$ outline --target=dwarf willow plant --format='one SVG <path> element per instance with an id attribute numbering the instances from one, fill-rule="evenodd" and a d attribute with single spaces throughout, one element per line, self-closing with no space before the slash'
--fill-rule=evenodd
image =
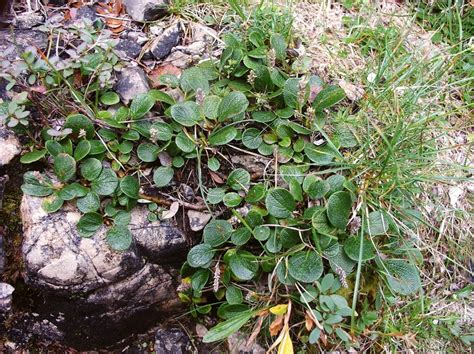
<path id="1" fill-rule="evenodd" d="M 374 287 L 386 286 L 394 294 L 406 295 L 419 290 L 420 282 L 417 269 L 405 260 L 395 241 L 401 231 L 385 210 L 371 210 L 367 216 L 361 215 L 357 202 L 362 190 L 343 156 L 359 143 L 348 127 L 329 124 L 331 108 L 346 97 L 342 88 L 326 84 L 310 72 L 309 59 L 288 49 L 288 37 L 251 27 L 244 35 L 228 33 L 223 38 L 226 46 L 219 61 L 207 61 L 183 71 L 180 77 L 165 75 L 160 78 L 163 88 L 137 96 L 128 107 L 120 105 L 118 95 L 110 90 L 102 90 L 92 115 L 70 114 L 60 131 L 43 130 L 43 141 L 21 159 L 26 163 L 44 158 L 51 163 L 52 175 L 26 172 L 22 189 L 27 194 L 44 198 L 43 210 L 56 213 L 66 201 L 74 203 L 83 214 L 76 226 L 81 237 L 92 237 L 105 223 L 108 227 L 107 240 L 115 250 L 126 250 L 133 242 L 128 226 L 131 220 L 131 210 L 139 203 L 149 202 L 140 187 L 169 188 L 185 164 L 194 164 L 198 182 L 196 186 L 211 211 L 225 205 L 227 211 L 210 221 L 203 230 L 203 241 L 191 248 L 181 272 L 183 277 L 178 296 L 189 303 L 193 314 L 208 313 L 215 307 L 221 322 L 204 336 L 204 342 L 214 342 L 225 338 L 254 319 L 264 335 L 278 336 L 275 345 L 292 346 L 291 337 L 298 337 L 302 343 L 352 342 L 346 318 L 356 319 L 354 328 L 361 332 L 375 320 L 376 316 L 364 302 L 361 315 L 346 301 L 355 289 L 354 280 L 361 270 Z M 245 167 L 236 169 L 226 158 L 237 151 L 269 161 L 264 172 L 250 174 Z M 168 88 L 180 90 L 183 98 L 177 103 L 167 92 Z M 203 179 L 206 173 L 219 173 L 226 181 L 216 182 L 211 178 Z M 156 204 L 149 203 L 150 220 L 155 221 Z M 165 151 L 170 160 L 159 162 L 159 155 Z M 152 181 L 144 172 L 151 169 Z"/>

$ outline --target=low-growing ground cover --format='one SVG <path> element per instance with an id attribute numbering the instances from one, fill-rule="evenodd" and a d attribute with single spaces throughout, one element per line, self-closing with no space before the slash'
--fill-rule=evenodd
<path id="1" fill-rule="evenodd" d="M 43 209 L 52 213 L 72 201 L 83 214 L 77 225 L 82 237 L 91 237 L 103 223 L 109 226 L 107 239 L 111 247 L 120 251 L 131 246 L 130 210 L 138 204 L 148 204 L 150 221 L 174 217 L 177 207 L 192 208 L 175 196 L 173 180 L 190 184 L 203 200 L 191 209 L 210 212 L 214 217 L 203 229 L 203 241 L 192 247 L 183 266 L 179 297 L 190 306 L 190 313 L 198 322 L 206 315 L 216 316 L 220 322 L 203 335 L 203 342 L 219 342 L 237 330 L 246 330 L 250 342 L 256 340 L 282 352 L 317 349 L 401 350 L 426 348 L 445 349 L 448 342 L 460 349 L 469 346 L 473 332 L 467 317 L 454 317 L 471 295 L 469 205 L 461 199 L 469 193 L 471 134 L 469 124 L 472 84 L 472 51 L 463 35 L 437 45 L 419 25 L 426 25 L 426 9 L 385 3 L 379 6 L 358 1 L 250 5 L 232 1 L 227 4 L 174 3 L 175 16 L 216 23 L 216 13 L 220 16 L 222 52 L 218 60 L 208 60 L 183 71 L 180 76 L 162 75 L 159 87 L 134 98 L 129 105 L 122 105 L 108 81 L 121 64 L 96 27 L 81 28 L 76 35 L 84 40 L 86 51 L 60 69 L 49 57 L 27 53 L 22 62 L 8 71 L 28 73 L 28 85 L 40 84 L 47 94 L 41 109 L 47 110 L 59 101 L 68 102 L 59 109 L 66 119 L 55 126 L 49 121 L 31 121 L 27 117 L 35 98 L 27 89 L 3 105 L 5 124 L 30 137 L 30 151 L 22 156 L 23 164 L 44 160 L 54 175 L 28 171 L 22 189 L 27 194 L 44 197 Z M 447 6 L 458 15 L 457 33 L 462 33 L 465 7 Z M 238 153 L 247 159 L 239 167 L 231 158 Z M 261 168 L 247 168 L 257 162 Z"/>

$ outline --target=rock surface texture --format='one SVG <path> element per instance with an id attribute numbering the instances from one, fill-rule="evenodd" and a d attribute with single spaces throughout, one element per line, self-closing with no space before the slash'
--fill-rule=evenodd
<path id="1" fill-rule="evenodd" d="M 69 326 L 73 323 L 79 327 L 83 326 L 91 338 L 124 323 L 130 324 L 130 318 L 147 310 L 146 320 L 152 320 L 179 307 L 179 301 L 175 290 L 179 281 L 178 268 L 186 254 L 187 242 L 182 232 L 171 224 L 148 223 L 146 209 L 137 208 L 133 209 L 130 227 L 135 241 L 133 246 L 126 252 L 116 252 L 109 247 L 105 238 L 106 229 L 104 225 L 92 238 L 83 238 L 78 235 L 75 225 L 81 214 L 72 206 L 68 206 L 53 214 L 46 214 L 41 207 L 42 199 L 25 195 L 22 200 L 21 209 L 24 231 L 22 250 L 24 259 L 27 283 L 32 286 L 54 296 L 48 298 L 52 305 L 56 300 L 59 305 L 52 307 L 63 313 L 65 320 L 57 325 L 59 329 Z M 150 307 L 159 310 L 154 317 Z M 65 331 L 70 336 L 81 332 Z"/>
<path id="2" fill-rule="evenodd" d="M 152 21 L 157 19 L 166 15 L 169 4 L 169 0 L 123 0 L 122 3 L 126 6 L 126 10 L 129 15 L 136 21 Z"/>
<path id="3" fill-rule="evenodd" d="M 0 29 L 0 52 L 2 57 L 10 61 L 20 58 L 21 54 L 26 51 L 27 48 L 32 48 L 32 50 L 36 50 L 35 48 L 43 49 L 46 48 L 48 42 L 48 38 L 47 34 L 39 31 L 24 29 L 17 29 L 13 30 L 5 29 Z"/>
<path id="4" fill-rule="evenodd" d="M 136 67 L 128 67 L 123 69 L 121 73 L 119 74 L 115 89 L 120 96 L 125 105 L 137 95 L 139 94 L 148 92 L 150 89 L 147 78 L 142 68 Z"/>
<path id="5" fill-rule="evenodd" d="M 21 151 L 21 145 L 18 139 L 15 134 L 4 128 L 0 127 L 0 167 L 6 165 L 12 161 L 14 157 L 18 155 Z"/>
<path id="6" fill-rule="evenodd" d="M 153 42 L 151 47 L 151 51 L 153 55 L 156 59 L 162 59 L 166 57 L 170 54 L 172 49 L 177 45 L 180 39 L 182 31 L 181 32 L 181 27 L 179 23 L 177 23 L 164 30 L 162 34 L 157 37 Z"/>
<path id="7" fill-rule="evenodd" d="M 182 329 L 178 328 L 171 328 L 169 329 L 157 329 L 155 336 L 155 352 L 161 354 L 183 354 L 192 352 L 192 347 L 188 336 Z"/>

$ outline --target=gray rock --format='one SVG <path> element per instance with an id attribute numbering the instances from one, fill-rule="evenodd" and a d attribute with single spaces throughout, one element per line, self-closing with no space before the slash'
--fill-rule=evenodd
<path id="1" fill-rule="evenodd" d="M 9 284 L 0 282 L 0 312 L 5 312 L 10 310 L 11 309 L 12 301 L 12 295 L 15 289 L 14 287 Z"/>
<path id="2" fill-rule="evenodd" d="M 65 0 L 43 0 L 43 1 L 46 5 L 53 6 L 63 6 L 65 5 L 67 1 Z"/>
<path id="3" fill-rule="evenodd" d="M 80 20 L 87 19 L 93 22 L 97 19 L 97 15 L 95 10 L 94 7 L 90 6 L 81 6 L 77 11 L 75 21 Z"/>
<path id="4" fill-rule="evenodd" d="M 122 69 L 124 70 L 118 75 L 118 79 L 115 88 L 117 92 L 121 97 L 122 101 L 126 104 L 136 96 L 139 94 L 148 92 L 150 89 L 147 78 L 142 68 L 136 67 L 130 67 Z"/>
<path id="5" fill-rule="evenodd" d="M 169 329 L 157 329 L 155 336 L 155 352 L 161 354 L 181 354 L 188 353 L 192 352 L 191 344 L 188 336 L 182 329 L 178 328 L 173 328 Z"/>
<path id="6" fill-rule="evenodd" d="M 92 238 L 80 238 L 75 225 L 81 215 L 74 206 L 69 204 L 56 213 L 48 214 L 41 209 L 42 198 L 33 197 L 25 195 L 22 200 L 21 211 L 24 231 L 22 249 L 25 271 L 25 280 L 30 286 L 43 292 L 47 306 L 44 313 L 64 313 L 65 321 L 55 323 L 60 333 L 67 333 L 66 341 L 81 341 L 83 333 L 71 331 L 71 327 L 87 328 L 88 339 L 100 341 L 106 331 L 114 331 L 118 328 L 126 327 L 131 331 L 136 331 L 135 327 L 129 328 L 131 319 L 140 314 L 147 313 L 146 322 L 160 314 L 165 314 L 177 310 L 181 305 L 175 290 L 179 283 L 179 268 L 186 254 L 187 242 L 182 232 L 171 223 L 149 222 L 147 218 L 148 210 L 144 207 L 138 207 L 132 210 L 130 228 L 135 242 L 129 250 L 122 252 L 113 251 L 106 242 L 106 226 L 101 227 Z M 127 333 L 122 329 L 117 336 Z"/>
<path id="7" fill-rule="evenodd" d="M 3 233 L 2 226 L 0 226 L 0 279 L 1 279 L 5 268 L 6 260 L 6 256 L 4 247 L 4 237 Z"/>
<path id="8" fill-rule="evenodd" d="M 207 225 L 210 220 L 212 216 L 210 213 L 201 212 L 192 210 L 188 210 L 188 213 L 187 211 L 190 227 L 192 231 L 199 231 L 203 229 Z"/>
<path id="9" fill-rule="evenodd" d="M 140 53 L 142 48 L 140 44 L 139 44 L 135 41 L 128 39 L 120 39 L 119 43 L 114 48 L 118 55 L 123 58 L 130 58 L 134 59 L 137 58 Z"/>
<path id="10" fill-rule="evenodd" d="M 44 21 L 44 17 L 40 14 L 32 12 L 27 12 L 17 15 L 13 20 L 13 26 L 18 28 L 21 29 L 31 29 L 32 27 L 40 25 Z"/>
<path id="11" fill-rule="evenodd" d="M 123 0 L 123 4 L 125 5 L 127 13 L 136 21 L 152 21 L 164 16 L 167 12 L 169 4 L 169 0 Z"/>
<path id="12" fill-rule="evenodd" d="M 245 335 L 241 332 L 236 332 L 227 338 L 227 342 L 229 350 L 229 354 L 264 354 L 266 353 L 265 349 L 261 347 L 258 343 L 250 343 L 247 345 L 248 336 Z"/>
<path id="13" fill-rule="evenodd" d="M 3 175 L 5 176 L 0 176 L 0 210 L 1 210 L 3 205 L 3 201 L 6 185 L 9 179 L 8 175 Z M 0 227 L 1 229 L 1 224 Z"/>
<path id="14" fill-rule="evenodd" d="M 25 30 L 17 29 L 13 30 L 7 29 L 0 29 L 0 53 L 2 53 L 2 57 L 10 61 L 16 60 L 29 48 L 36 52 L 36 48 L 43 49 L 47 48 L 48 40 L 47 34 L 39 31 L 31 30 Z"/>
<path id="15" fill-rule="evenodd" d="M 170 54 L 172 49 L 177 45 L 180 39 L 182 31 L 179 22 L 169 27 L 160 35 L 153 41 L 150 49 L 153 55 L 157 59 L 162 59 L 166 57 Z"/>
<path id="16" fill-rule="evenodd" d="M 18 155 L 21 151 L 21 146 L 20 142 L 14 133 L 0 126 L 0 167 L 6 165 L 12 161 L 14 157 Z"/>

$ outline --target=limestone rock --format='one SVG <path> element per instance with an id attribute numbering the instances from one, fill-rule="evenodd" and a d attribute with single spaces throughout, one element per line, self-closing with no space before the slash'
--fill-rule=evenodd
<path id="1" fill-rule="evenodd" d="M 250 343 L 248 346 L 247 343 L 248 337 L 241 332 L 236 332 L 227 338 L 227 342 L 230 354 L 264 354 L 266 353 L 265 349 L 261 347 L 258 343 Z"/>
<path id="2" fill-rule="evenodd" d="M 0 167 L 6 165 L 11 162 L 11 160 L 21 152 L 21 146 L 20 142 L 14 133 L 0 126 Z"/>
<path id="3" fill-rule="evenodd" d="M 181 28 L 179 23 L 177 23 L 164 30 L 162 34 L 157 37 L 153 42 L 151 48 L 152 53 L 156 59 L 162 59 L 166 57 L 170 54 L 172 49 L 177 45 L 180 39 L 181 35 Z"/>
<path id="4" fill-rule="evenodd" d="M 29 48 L 36 52 L 36 48 L 45 49 L 48 43 L 48 38 L 47 34 L 39 31 L 31 30 L 25 30 L 17 29 L 13 30 L 9 29 L 0 29 L 0 53 L 2 53 L 2 57 L 10 61 L 20 58 L 21 54 L 25 52 Z"/>
<path id="5" fill-rule="evenodd" d="M 190 227 L 192 231 L 199 231 L 203 229 L 207 224 L 210 220 L 212 216 L 210 213 L 206 213 L 192 210 L 188 210 L 187 214 L 188 214 L 189 221 Z"/>
<path id="6" fill-rule="evenodd" d="M 181 354 L 188 353 L 192 352 L 192 349 L 189 338 L 183 330 L 179 328 L 173 328 L 169 329 L 157 329 L 155 336 L 155 352 L 162 354 Z"/>
<path id="7" fill-rule="evenodd" d="M 118 80 L 116 84 L 115 89 L 120 96 L 123 102 L 126 104 L 136 96 L 139 94 L 148 92 L 150 89 L 145 73 L 142 68 L 136 67 L 128 67 L 123 69 L 121 73 L 118 76 Z"/>
<path id="8" fill-rule="evenodd" d="M 164 16 L 167 12 L 169 4 L 169 0 L 123 0 L 123 4 L 125 5 L 127 13 L 136 21 L 152 21 Z"/>
<path id="9" fill-rule="evenodd" d="M 14 287 L 9 284 L 0 282 L 0 311 L 3 312 L 8 311 L 11 309 L 12 299 L 12 295 L 15 289 Z"/>
<path id="10" fill-rule="evenodd" d="M 25 268 L 25 280 L 32 287 L 41 291 L 45 299 L 41 312 L 59 318 L 54 322 L 60 333 L 66 333 L 64 341 L 79 348 L 89 349 L 96 345 L 106 345 L 133 332 L 143 330 L 146 325 L 158 318 L 177 310 L 181 305 L 175 289 L 179 283 L 179 268 L 186 256 L 187 244 L 184 234 L 171 223 L 149 222 L 147 218 L 148 210 L 144 207 L 135 207 L 131 213 L 130 228 L 134 242 L 129 250 L 123 252 L 113 251 L 106 242 L 106 226 L 102 226 L 91 238 L 80 238 L 75 225 L 81 215 L 73 204 L 66 204 L 58 213 L 46 214 L 41 208 L 42 198 L 24 195 L 21 204 L 21 215 L 24 229 L 22 251 Z M 80 332 L 71 328 L 83 328 Z M 88 339 L 86 344 L 83 339 L 85 335 Z"/>
<path id="11" fill-rule="evenodd" d="M 118 43 L 114 48 L 120 57 L 125 58 L 130 58 L 134 59 L 137 58 L 140 53 L 142 48 L 140 44 L 139 45 L 136 41 L 129 39 L 120 39 Z"/>
<path id="12" fill-rule="evenodd" d="M 13 22 L 14 27 L 16 27 L 22 29 L 29 29 L 35 26 L 37 26 L 41 24 L 44 20 L 44 18 L 41 14 L 33 12 L 26 12 L 18 14 L 14 19 Z"/>

